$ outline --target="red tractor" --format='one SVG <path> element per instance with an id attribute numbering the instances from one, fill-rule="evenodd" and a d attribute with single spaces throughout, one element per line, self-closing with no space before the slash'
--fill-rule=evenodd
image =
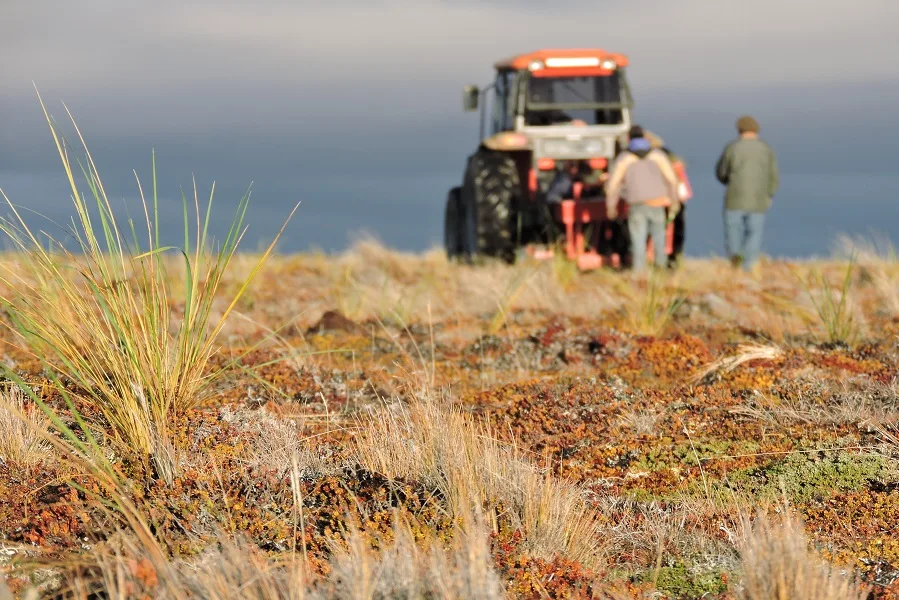
<path id="1" fill-rule="evenodd" d="M 448 194 L 445 217 L 445 248 L 450 259 L 489 256 L 512 262 L 522 247 L 538 258 L 552 255 L 552 248 L 561 245 L 566 255 L 584 269 L 627 263 L 630 245 L 624 220 L 627 216 L 627 202 L 621 201 L 618 220 L 607 220 L 603 191 L 611 162 L 626 145 L 633 103 L 626 77 L 627 57 L 597 49 L 573 49 L 565 50 L 542 50 L 509 58 L 495 64 L 496 76 L 494 82 L 482 90 L 475 86 L 466 86 L 462 97 L 465 111 L 480 111 L 480 145 L 468 159 L 461 186 L 452 188 Z M 681 182 L 681 202 L 692 196 L 682 161 L 671 155 Z M 665 248 L 672 255 L 674 224 L 670 225 Z M 659 147 L 662 141 L 650 134 Z"/>

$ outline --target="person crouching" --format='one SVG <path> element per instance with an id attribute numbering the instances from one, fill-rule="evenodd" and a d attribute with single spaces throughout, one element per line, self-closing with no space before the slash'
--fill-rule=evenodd
<path id="1" fill-rule="evenodd" d="M 654 255 L 654 265 L 659 268 L 666 268 L 668 259 L 665 248 L 668 219 L 675 217 L 681 207 L 678 198 L 678 180 L 671 162 L 662 150 L 653 148 L 651 142 L 646 138 L 642 127 L 635 125 L 630 129 L 628 147 L 615 161 L 605 192 L 608 219 L 613 220 L 617 217 L 617 207 L 622 188 L 626 190 L 625 199 L 628 206 L 628 228 L 630 236 L 632 267 L 638 273 L 646 268 L 647 233 L 651 237 Z"/>

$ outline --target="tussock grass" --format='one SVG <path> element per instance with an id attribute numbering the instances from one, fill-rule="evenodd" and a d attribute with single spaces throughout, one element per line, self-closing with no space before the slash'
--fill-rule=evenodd
<path id="1" fill-rule="evenodd" d="M 354 441 L 354 451 L 360 463 L 368 469 L 390 477 L 418 481 L 440 493 L 454 514 L 463 515 L 482 510 L 511 521 L 512 526 L 523 529 L 527 548 L 535 555 L 549 559 L 559 554 L 589 566 L 596 565 L 601 559 L 603 550 L 596 513 L 589 507 L 578 487 L 555 479 L 532 466 L 515 446 L 501 444 L 488 429 L 457 409 L 439 406 L 435 400 L 425 398 L 391 412 L 384 411 L 365 418 Z M 496 514 L 500 507 L 506 512 Z"/>
<path id="2" fill-rule="evenodd" d="M 855 581 L 854 577 L 845 575 L 810 553 L 801 525 L 786 510 L 779 522 L 761 514 L 753 523 L 744 515 L 742 521 L 743 531 L 739 546 L 743 576 L 740 597 L 745 600 L 863 600 L 868 597 L 869 590 Z"/>
<path id="3" fill-rule="evenodd" d="M 112 541 L 104 543 L 95 548 L 89 560 L 67 573 L 67 584 L 55 597 L 67 600 L 87 600 L 98 597 L 114 600 L 126 600 L 134 598 L 155 598 L 161 600 L 229 600 L 233 598 L 250 598 L 256 600 L 303 600 L 307 598 L 318 598 L 309 593 L 304 565 L 295 557 L 282 561 L 274 561 L 264 557 L 258 549 L 241 539 L 233 539 L 223 536 L 215 547 L 210 547 L 194 560 L 167 560 L 153 541 L 149 541 L 149 545 L 122 531 Z"/>
<path id="4" fill-rule="evenodd" d="M 620 306 L 620 300 L 610 293 L 611 286 L 576 272 L 576 266 L 525 259 L 512 266 L 493 261 L 477 266 L 458 265 L 447 261 L 442 250 L 432 250 L 416 255 L 395 252 L 370 239 L 363 239 L 325 265 L 321 255 L 305 255 L 295 258 L 275 258 L 273 266 L 296 260 L 303 264 L 292 273 L 296 288 L 319 289 L 324 293 L 301 306 L 310 316 L 309 326 L 315 321 L 313 316 L 334 308 L 352 320 L 379 319 L 386 323 L 425 324 L 431 320 L 481 318 L 487 315 L 495 318 L 486 327 L 500 332 L 514 315 L 516 324 L 521 314 L 551 313 L 581 317 L 595 317 L 603 311 Z M 304 271 L 303 278 L 296 277 L 296 271 Z"/>
<path id="5" fill-rule="evenodd" d="M 53 596 L 69 600 L 88 600 L 100 596 L 114 600 L 145 596 L 165 600 L 252 598 L 262 600 L 295 600 L 332 598 L 349 600 L 398 597 L 446 599 L 471 598 L 505 598 L 502 582 L 492 563 L 488 532 L 480 514 L 457 514 L 457 527 L 448 548 L 439 539 L 418 539 L 406 514 L 395 513 L 392 539 L 374 541 L 352 527 L 333 541 L 329 574 L 324 577 L 314 574 L 302 549 L 295 547 L 282 556 L 268 556 L 239 535 L 232 537 L 221 531 L 216 542 L 194 558 L 175 558 L 156 537 L 150 524 L 129 498 L 128 482 L 116 478 L 83 451 L 78 443 L 60 438 L 51 438 L 62 456 L 81 473 L 88 473 L 101 484 L 105 494 L 98 507 L 106 513 L 115 530 L 88 553 L 55 565 L 63 586 Z M 290 457 L 296 527 L 303 527 L 302 498 L 296 491 L 303 475 L 298 454 Z M 0 581 L 0 597 L 7 591 Z"/>
<path id="6" fill-rule="evenodd" d="M 731 409 L 731 413 L 744 415 L 769 424 L 790 423 L 829 425 L 855 424 L 866 427 L 871 426 L 877 427 L 896 421 L 899 417 L 899 379 L 887 384 L 876 383 L 863 385 L 858 389 L 847 389 L 824 399 L 822 390 L 814 390 L 818 393 L 800 395 L 792 399 L 773 397 L 763 393 L 753 395 L 752 399 L 738 407 Z"/>
<path id="7" fill-rule="evenodd" d="M 77 243 L 77 254 L 50 235 L 33 232 L 10 200 L 4 195 L 15 217 L 0 221 L 0 229 L 11 239 L 19 257 L 18 265 L 7 265 L 0 279 L 11 292 L 1 298 L 22 347 L 46 364 L 60 379 L 76 383 L 79 398 L 104 416 L 116 440 L 145 455 L 160 456 L 171 416 L 196 404 L 222 371 L 205 372 L 223 324 L 273 249 L 276 238 L 221 310 L 216 305 L 222 279 L 242 237 L 249 193 L 240 200 L 228 234 L 218 250 L 213 252 L 208 234 L 212 197 L 202 219 L 196 185 L 192 197 L 197 220 L 193 240 L 188 219 L 188 199 L 184 197 L 184 247 L 179 249 L 184 268 L 183 294 L 178 294 L 167 273 L 164 254 L 175 249 L 161 245 L 159 237 L 157 182 L 153 160 L 152 199 L 147 199 L 138 179 L 147 236 L 142 242 L 132 219 L 124 226 L 117 222 L 95 163 L 76 124 L 82 158 L 75 158 L 75 150 L 43 107 L 72 192 L 75 214 L 70 233 Z M 76 181 L 76 171 L 82 174 L 89 191 L 83 195 Z"/>
<path id="8" fill-rule="evenodd" d="M 658 425 L 665 417 L 661 412 L 649 409 L 636 409 L 624 411 L 618 419 L 619 426 L 631 429 L 637 436 L 650 436 L 656 434 Z"/>
<path id="9" fill-rule="evenodd" d="M 264 468 L 272 470 L 279 477 L 285 477 L 296 466 L 304 478 L 339 472 L 341 466 L 333 463 L 320 446 L 316 444 L 317 439 L 302 434 L 302 419 L 296 418 L 276 417 L 264 409 L 234 411 L 226 407 L 219 411 L 219 416 L 223 421 L 236 424 L 240 432 L 250 434 L 251 438 L 246 445 L 243 458 L 251 469 Z"/>
<path id="10" fill-rule="evenodd" d="M 448 550 L 435 544 L 425 547 L 417 543 L 407 521 L 397 518 L 393 539 L 379 554 L 373 551 L 369 542 L 357 531 L 351 531 L 348 536 L 346 548 L 339 550 L 332 559 L 333 571 L 321 590 L 323 597 L 345 600 L 359 600 L 373 598 L 428 598 L 452 600 L 464 598 L 481 598 L 485 600 L 499 600 L 505 597 L 502 583 L 492 564 L 487 531 L 478 518 L 464 518 L 465 526 L 454 534 L 453 543 Z"/>
<path id="11" fill-rule="evenodd" d="M 527 283 L 533 276 L 535 272 L 522 271 L 518 271 L 515 277 L 511 279 L 497 299 L 497 309 L 487 328 L 487 332 L 492 335 L 498 333 L 509 318 L 512 308 L 515 303 L 524 291 Z"/>
<path id="12" fill-rule="evenodd" d="M 600 500 L 600 509 L 603 513 L 617 515 L 616 522 L 607 534 L 612 555 L 627 556 L 629 565 L 633 570 L 655 572 L 663 564 L 677 560 L 712 563 L 730 570 L 736 566 L 736 554 L 730 546 L 701 530 L 696 525 L 701 516 L 720 512 L 725 502 L 707 498 L 678 498 L 677 502 L 660 503 L 654 502 L 640 502 L 631 498 L 610 496 Z"/>
<path id="13" fill-rule="evenodd" d="M 844 236 L 837 239 L 838 255 L 855 258 L 860 267 L 864 268 L 861 275 L 869 280 L 882 303 L 882 309 L 889 315 L 899 315 L 899 254 L 888 239 L 855 239 Z"/>
<path id="14" fill-rule="evenodd" d="M 684 301 L 686 294 L 677 286 L 680 277 L 676 274 L 672 276 L 652 270 L 645 279 L 645 289 L 642 285 L 643 281 L 636 279 L 629 286 L 625 281 L 618 284 L 619 291 L 625 297 L 624 308 L 627 323 L 631 330 L 641 335 L 658 336 L 668 327 L 675 313 Z"/>
<path id="15" fill-rule="evenodd" d="M 43 434 L 49 429 L 50 421 L 33 403 L 26 403 L 24 394 L 16 385 L 0 391 L 0 463 L 22 468 L 34 467 L 51 458 L 52 447 L 43 439 Z"/>
<path id="16" fill-rule="evenodd" d="M 193 560 L 160 561 L 156 549 L 149 549 L 133 537 L 122 533 L 96 549 L 90 562 L 76 569 L 67 588 L 59 597 L 74 600 L 87 600 L 100 591 L 111 600 L 150 597 L 166 600 L 229 600 L 233 598 L 251 598 L 255 600 L 362 600 L 400 598 L 430 598 L 436 600 L 457 600 L 462 598 L 499 599 L 506 597 L 501 581 L 492 564 L 487 531 L 473 520 L 466 528 L 456 533 L 449 549 L 434 542 L 427 549 L 417 543 L 407 522 L 398 521 L 392 540 L 376 552 L 370 541 L 357 531 L 348 532 L 342 546 L 335 549 L 328 576 L 322 579 L 312 575 L 301 556 L 292 553 L 280 559 L 267 558 L 251 544 L 239 538 L 224 538 Z"/>
<path id="17" fill-rule="evenodd" d="M 859 316 L 850 300 L 850 293 L 853 281 L 854 260 L 849 260 L 841 284 L 838 290 L 831 287 L 824 275 L 813 269 L 806 278 L 800 278 L 801 282 L 814 306 L 815 311 L 826 334 L 828 342 L 850 345 L 855 342 L 858 334 Z M 813 288 L 821 289 L 820 294 L 814 293 Z"/>

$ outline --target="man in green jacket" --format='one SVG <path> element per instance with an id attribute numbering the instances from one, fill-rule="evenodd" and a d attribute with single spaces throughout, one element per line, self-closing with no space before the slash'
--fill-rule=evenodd
<path id="1" fill-rule="evenodd" d="M 765 215 L 779 186 L 779 171 L 775 154 L 770 146 L 759 138 L 760 126 L 752 116 L 743 116 L 736 121 L 739 138 L 727 144 L 716 165 L 716 178 L 726 186 L 724 217 L 725 245 L 733 267 L 742 267 L 748 271 L 753 270 L 760 254 Z"/>

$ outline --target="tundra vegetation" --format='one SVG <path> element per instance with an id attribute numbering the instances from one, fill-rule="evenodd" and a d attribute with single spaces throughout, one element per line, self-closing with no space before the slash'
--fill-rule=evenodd
<path id="1" fill-rule="evenodd" d="M 889 247 L 843 239 L 825 261 L 766 261 L 762 279 L 732 272 L 724 260 L 688 260 L 675 272 L 644 277 L 606 271 L 578 274 L 560 261 L 450 265 L 440 251 L 403 255 L 364 238 L 343 254 L 290 254 L 237 252 L 249 199 L 239 200 L 229 236 L 218 244 L 206 236 L 210 209 L 197 190 L 186 196 L 183 247 L 163 248 L 157 238 L 157 174 L 141 185 L 140 219 L 118 222 L 85 145 L 69 143 L 49 119 L 74 196 L 73 251 L 20 218 L 23 199 L 7 199 L 12 216 L 0 224 L 12 248 L 0 258 L 2 385 L 0 399 L 0 598 L 537 598 L 898 598 L 899 584 L 899 263 Z"/>

